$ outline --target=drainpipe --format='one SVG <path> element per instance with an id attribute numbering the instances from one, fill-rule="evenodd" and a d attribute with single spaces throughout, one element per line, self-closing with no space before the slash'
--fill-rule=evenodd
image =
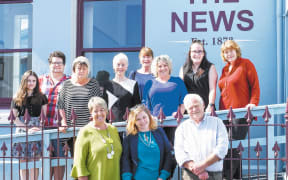
<path id="1" fill-rule="evenodd" d="M 286 44 L 286 35 L 285 28 L 286 30 L 285 23 L 286 19 L 285 18 L 286 14 L 285 13 L 285 1 L 288 1 L 288 0 L 278 0 L 280 1 L 275 1 L 276 3 L 276 43 L 277 49 L 276 47 L 277 68 L 277 103 L 284 103 L 285 101 L 284 95 L 285 97 L 287 93 L 287 81 L 286 83 L 287 77 L 286 79 L 287 74 L 286 65 L 287 63 L 284 49 Z M 281 116 L 278 116 L 274 119 L 276 119 L 276 123 L 285 123 L 285 119 Z M 281 127 L 277 127 L 276 132 L 277 130 L 277 135 L 284 134 L 285 130 Z M 285 168 L 285 163 L 281 162 L 278 161 L 278 167 L 280 167 L 277 171 L 277 172 L 282 171 L 281 167 Z M 284 150 L 280 154 L 281 157 L 285 157 L 285 145 L 280 148 Z M 270 152 L 270 147 L 269 150 Z"/>
<path id="2" fill-rule="evenodd" d="M 283 53 L 284 37 L 285 33 L 283 33 L 284 24 L 284 20 L 285 14 L 283 13 L 284 11 L 285 6 L 284 0 L 281 1 L 275 1 L 276 3 L 276 43 L 277 49 L 276 48 L 277 67 L 277 103 L 281 103 L 285 102 L 284 99 L 283 94 L 284 96 L 284 74 L 283 70 L 285 69 L 284 65 L 285 65 L 284 55 Z"/>

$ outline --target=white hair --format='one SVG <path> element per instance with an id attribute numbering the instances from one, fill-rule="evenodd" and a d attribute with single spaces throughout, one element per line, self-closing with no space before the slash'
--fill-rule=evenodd
<path id="1" fill-rule="evenodd" d="M 128 67 L 128 58 L 126 54 L 122 53 L 118 53 L 118 54 L 114 56 L 113 61 L 113 68 L 116 66 L 116 62 L 119 60 L 124 60 L 126 63 Z"/>
<path id="2" fill-rule="evenodd" d="M 192 100 L 197 100 L 200 104 L 204 106 L 204 102 L 202 98 L 197 94 L 187 94 L 184 99 L 184 103 L 185 109 L 188 109 L 189 107 L 189 105 L 191 105 Z"/>

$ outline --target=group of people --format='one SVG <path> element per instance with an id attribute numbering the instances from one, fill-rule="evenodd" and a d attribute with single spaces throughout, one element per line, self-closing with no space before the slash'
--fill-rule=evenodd
<path id="1" fill-rule="evenodd" d="M 102 71 L 94 78 L 89 78 L 90 66 L 89 60 L 82 56 L 76 58 L 72 64 L 72 76 L 64 75 L 65 55 L 59 51 L 52 52 L 48 59 L 50 72 L 39 77 L 32 71 L 25 72 L 22 78 L 20 86 L 12 101 L 13 112 L 16 117 L 17 133 L 32 133 L 41 129 L 39 117 L 42 110 L 46 116 L 45 129 L 58 128 L 62 133 L 71 126 L 82 127 L 76 138 L 66 139 L 74 160 L 71 176 L 80 179 L 138 179 L 168 179 L 175 168 L 175 159 L 183 171 L 183 179 L 222 179 L 223 160 L 228 151 L 228 135 L 223 121 L 218 118 L 205 115 L 211 108 L 215 108 L 216 90 L 218 76 L 215 66 L 207 60 L 205 49 L 201 41 L 193 41 L 190 47 L 186 61 L 180 70 L 179 77 L 172 77 L 172 62 L 168 55 L 161 55 L 154 58 L 152 49 L 144 47 L 140 50 L 139 57 L 141 68 L 131 72 L 127 78 L 126 73 L 128 66 L 128 57 L 122 52 L 113 57 L 114 78 L 110 81 L 108 72 Z M 242 58 L 240 48 L 234 40 L 228 40 L 221 45 L 221 57 L 226 63 L 218 83 L 221 92 L 219 109 L 238 108 L 246 107 L 251 108 L 258 105 L 260 93 L 259 83 L 255 67 L 250 60 Z M 182 115 L 186 110 L 190 118 L 175 128 L 168 127 L 163 129 L 158 127 L 156 119 L 161 110 L 167 116 L 175 116 L 180 109 Z M 119 136 L 117 129 L 107 122 L 108 111 L 112 110 L 109 114 L 110 121 L 124 121 L 127 107 L 130 111 L 127 121 L 127 136 L 123 137 Z M 36 141 L 38 147 L 36 154 L 32 149 L 32 143 L 21 143 L 23 150 L 22 157 L 39 157 L 44 147 Z M 224 165 L 224 176 L 229 179 L 240 178 L 240 161 L 235 161 L 232 171 Z M 63 144 L 65 140 L 58 139 L 50 141 L 54 148 L 53 157 L 64 157 Z M 38 179 L 39 169 L 30 169 L 30 171 L 21 169 L 21 179 Z M 63 179 L 65 168 L 57 166 L 50 170 L 56 179 Z M 243 127 L 238 127 L 231 132 L 234 136 L 229 138 L 239 139 L 236 133 L 243 131 Z M 245 119 L 238 119 L 239 123 L 245 123 Z M 26 112 L 32 117 L 27 121 Z M 14 147 L 15 155 L 17 154 L 15 143 Z M 74 122 L 71 117 L 76 115 Z"/>

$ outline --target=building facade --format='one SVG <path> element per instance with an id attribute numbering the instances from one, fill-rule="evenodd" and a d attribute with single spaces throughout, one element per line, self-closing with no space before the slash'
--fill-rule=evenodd
<path id="1" fill-rule="evenodd" d="M 119 52 L 127 53 L 129 60 L 129 67 L 128 72 L 139 67 L 138 53 L 142 46 L 152 47 L 155 55 L 166 54 L 172 58 L 173 64 L 172 75 L 178 76 L 179 70 L 186 58 L 191 41 L 196 38 L 202 40 L 205 45 L 208 59 L 215 64 L 219 77 L 224 64 L 220 56 L 220 46 L 226 39 L 235 39 L 239 44 L 242 51 L 242 56 L 251 60 L 257 69 L 261 88 L 260 105 L 281 103 L 285 102 L 288 90 L 287 85 L 287 15 L 286 0 L 279 0 L 275 1 L 267 0 L 180 0 L 176 1 L 168 0 L 119 0 L 115 1 L 107 0 L 36 0 L 10 0 L 0 2 L 0 105 L 4 108 L 9 108 L 9 101 L 18 88 L 23 73 L 30 68 L 40 74 L 48 73 L 48 55 L 55 50 L 61 50 L 67 55 L 66 73 L 71 74 L 71 63 L 76 56 L 84 55 L 90 60 L 92 69 L 90 75 L 95 77 L 99 70 L 107 70 L 113 76 L 112 62 L 113 56 Z M 216 103 L 218 105 L 220 91 L 218 88 Z"/>

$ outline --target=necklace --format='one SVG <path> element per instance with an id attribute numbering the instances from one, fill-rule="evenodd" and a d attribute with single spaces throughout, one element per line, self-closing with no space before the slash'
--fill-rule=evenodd
<path id="1" fill-rule="evenodd" d="M 107 132 L 108 140 L 106 141 L 101 133 L 99 133 L 102 139 L 102 141 L 105 145 L 107 144 L 110 144 L 111 150 L 109 153 L 109 149 L 108 145 L 106 147 L 107 153 L 107 159 L 113 159 L 114 151 L 113 144 L 113 140 L 111 138 L 110 134 L 108 130 L 108 126 L 106 130 L 107 130 Z"/>
<path id="2" fill-rule="evenodd" d="M 144 131 L 143 136 L 140 134 L 139 133 L 140 139 L 145 146 L 150 147 L 151 147 L 152 141 L 152 136 L 151 138 L 152 134 L 150 130 L 149 133 L 150 131 L 150 137 L 149 139 Z"/>

